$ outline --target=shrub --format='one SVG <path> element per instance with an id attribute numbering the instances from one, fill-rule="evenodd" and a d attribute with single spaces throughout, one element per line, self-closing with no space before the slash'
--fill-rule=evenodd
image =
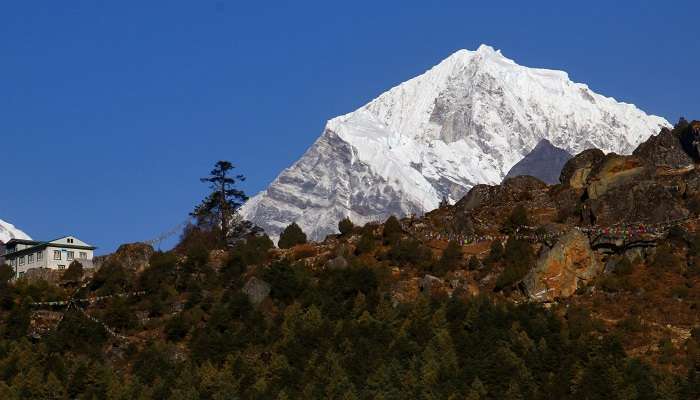
<path id="1" fill-rule="evenodd" d="M 529 225 L 529 220 L 528 216 L 527 211 L 523 205 L 519 204 L 512 211 L 504 226 L 504 230 L 509 231 L 514 231 L 519 228 Z"/>
<path id="2" fill-rule="evenodd" d="M 127 302 L 122 298 L 116 297 L 111 300 L 104 314 L 104 321 L 108 326 L 122 330 L 134 328 L 138 322 L 134 313 L 129 308 Z"/>
<path id="3" fill-rule="evenodd" d="M 658 273 L 662 271 L 676 271 L 680 270 L 681 264 L 680 258 L 676 255 L 672 246 L 666 242 L 657 247 L 655 254 L 652 261 L 651 266 L 655 273 Z"/>
<path id="4" fill-rule="evenodd" d="M 432 262 L 432 251 L 417 240 L 413 239 L 402 239 L 404 240 L 399 240 L 393 244 L 388 253 L 388 258 L 400 265 L 411 265 L 419 267 L 428 267 Z"/>
<path id="5" fill-rule="evenodd" d="M 93 277 L 91 284 L 91 290 L 99 290 L 103 294 L 111 294 L 126 291 L 132 287 L 133 278 L 131 273 L 119 263 L 114 261 L 109 261 L 98 270 Z"/>
<path id="6" fill-rule="evenodd" d="M 182 314 L 178 314 L 169 320 L 165 326 L 165 330 L 164 331 L 168 340 L 173 341 L 178 341 L 182 339 L 188 334 L 189 328 L 187 322 Z"/>
<path id="7" fill-rule="evenodd" d="M 278 243 L 278 247 L 283 249 L 290 248 L 294 246 L 299 244 L 303 244 L 307 242 L 307 236 L 297 224 L 294 222 L 287 226 L 281 234 Z"/>
<path id="8" fill-rule="evenodd" d="M 460 246 L 454 241 L 450 241 L 441 256 L 435 267 L 434 271 L 439 277 L 453 270 L 458 268 L 461 264 L 462 260 L 462 250 Z"/>
<path id="9" fill-rule="evenodd" d="M 403 232 L 402 228 L 399 221 L 396 217 L 392 215 L 385 222 L 382 235 L 384 239 L 385 244 L 393 243 L 399 240 Z"/>
<path id="10" fill-rule="evenodd" d="M 364 254 L 372 252 L 376 247 L 376 239 L 372 229 L 368 229 L 364 228 L 361 236 L 358 242 L 356 249 L 356 254 L 361 255 L 359 254 Z"/>
<path id="11" fill-rule="evenodd" d="M 341 235 L 346 235 L 352 233 L 353 229 L 354 229 L 354 225 L 351 220 L 347 217 L 338 222 L 338 228 Z"/>
<path id="12" fill-rule="evenodd" d="M 494 240 L 491 244 L 489 253 L 485 260 L 485 264 L 492 266 L 494 264 L 499 261 L 503 258 L 504 250 L 502 243 L 498 240 Z"/>
<path id="13" fill-rule="evenodd" d="M 294 260 L 297 260 L 310 257 L 316 255 L 316 248 L 309 244 L 300 245 L 293 250 L 293 254 L 292 256 Z"/>
<path id="14" fill-rule="evenodd" d="M 271 297 L 285 301 L 290 301 L 299 296 L 303 291 L 306 285 L 303 276 L 297 271 L 286 261 L 279 261 L 273 263 L 265 269 L 262 276 L 263 280 L 269 283 L 271 287 Z"/>
<path id="15" fill-rule="evenodd" d="M 472 271 L 480 269 L 481 265 L 481 263 L 477 257 L 475 256 L 471 256 L 468 263 L 468 268 L 471 272 Z"/>
<path id="16" fill-rule="evenodd" d="M 1 264 L 0 267 L 0 284 L 6 283 L 10 281 L 14 276 L 14 271 L 12 267 L 6 264 Z"/>
<path id="17" fill-rule="evenodd" d="M 266 260 L 268 250 L 274 247 L 273 243 L 267 235 L 260 236 L 252 236 L 235 244 L 231 250 L 229 259 L 232 262 L 243 264 L 244 266 L 261 264 Z"/>
<path id="18" fill-rule="evenodd" d="M 83 265 L 79 261 L 75 260 L 70 263 L 70 264 L 67 270 L 63 274 L 62 278 L 64 281 L 75 282 L 80 282 L 82 279 L 84 271 Z"/>

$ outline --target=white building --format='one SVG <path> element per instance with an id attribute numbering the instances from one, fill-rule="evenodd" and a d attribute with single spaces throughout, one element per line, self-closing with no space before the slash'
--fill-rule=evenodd
<path id="1" fill-rule="evenodd" d="M 27 270 L 35 268 L 62 269 L 66 269 L 75 260 L 79 261 L 85 268 L 92 268 L 92 263 L 95 247 L 88 244 L 72 236 L 67 236 L 51 241 L 45 242 L 21 239 L 12 239 L 7 242 L 0 251 L 0 262 L 4 261 L 8 265 L 12 266 L 15 271 L 16 276 L 22 276 Z"/>

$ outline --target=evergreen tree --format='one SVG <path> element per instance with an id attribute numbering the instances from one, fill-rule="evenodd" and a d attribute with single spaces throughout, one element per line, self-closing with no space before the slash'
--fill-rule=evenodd
<path id="1" fill-rule="evenodd" d="M 403 230 L 400 223 L 396 217 L 392 215 L 386 221 L 384 225 L 382 234 L 384 239 L 385 244 L 393 243 L 399 240 L 403 232 Z"/>
<path id="2" fill-rule="evenodd" d="M 481 264 L 478 258 L 474 255 L 470 257 L 468 264 L 468 269 L 471 271 L 478 270 L 481 266 Z"/>
<path id="3" fill-rule="evenodd" d="M 209 176 L 201 178 L 200 182 L 207 183 L 212 191 L 194 210 L 190 215 L 197 219 L 198 225 L 212 228 L 219 229 L 221 233 L 222 244 L 225 244 L 228 238 L 231 227 L 231 223 L 237 211 L 248 198 L 242 190 L 236 188 L 237 183 L 245 180 L 244 175 L 232 175 L 231 173 L 234 168 L 233 164 L 228 161 L 218 161 Z"/>
<path id="4" fill-rule="evenodd" d="M 79 261 L 75 260 L 70 263 L 68 269 L 64 273 L 62 277 L 62 281 L 73 282 L 79 282 L 82 280 L 84 271 L 83 265 Z"/>
<path id="5" fill-rule="evenodd" d="M 522 204 L 518 204 L 512 211 L 504 226 L 504 230 L 510 232 L 514 231 L 525 226 L 528 226 L 530 223 L 527 211 Z"/>
<path id="6" fill-rule="evenodd" d="M 447 246 L 437 264 L 435 269 L 435 273 L 439 276 L 441 276 L 452 270 L 457 269 L 461 265 L 462 261 L 462 249 L 456 241 L 450 241 Z"/>
<path id="7" fill-rule="evenodd" d="M 500 261 L 503 258 L 504 250 L 503 246 L 500 240 L 494 240 L 491 244 L 489 253 L 485 260 L 485 264 L 491 266 L 495 263 Z"/>
<path id="8" fill-rule="evenodd" d="M 281 234 L 278 243 L 278 247 L 283 249 L 290 248 L 296 245 L 306 243 L 307 239 L 306 235 L 298 225 L 294 221 L 288 226 L 287 226 Z"/>
<path id="9" fill-rule="evenodd" d="M 535 258 L 533 250 L 529 243 L 523 240 L 516 239 L 515 237 L 510 237 L 507 241 L 503 257 L 505 265 L 505 269 L 498 278 L 496 284 L 496 289 L 503 289 L 513 285 L 523 279 L 534 263 Z"/>
<path id="10" fill-rule="evenodd" d="M 14 269 L 10 266 L 6 264 L 0 264 L 0 285 L 4 284 L 10 281 L 14 276 Z"/>
<path id="11" fill-rule="evenodd" d="M 338 227 L 339 231 L 342 235 L 346 235 L 352 232 L 354 228 L 354 224 L 352 222 L 349 218 L 350 217 L 345 218 L 339 222 Z"/>

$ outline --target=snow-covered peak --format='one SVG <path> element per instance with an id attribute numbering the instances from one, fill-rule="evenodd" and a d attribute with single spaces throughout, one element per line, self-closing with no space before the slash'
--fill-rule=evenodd
<path id="1" fill-rule="evenodd" d="M 19 239 L 32 240 L 27 234 L 22 231 L 18 229 L 12 224 L 0 219 L 0 242 L 7 243 L 11 239 Z"/>
<path id="2" fill-rule="evenodd" d="M 348 216 L 357 223 L 386 218 L 390 214 L 420 213 L 436 207 L 443 196 L 455 202 L 472 186 L 479 183 L 497 184 L 510 169 L 544 139 L 572 154 L 594 147 L 610 152 L 628 154 L 641 142 L 664 126 L 670 125 L 665 119 L 648 115 L 635 107 L 595 93 L 585 84 L 572 82 L 564 71 L 523 67 L 492 47 L 483 44 L 475 51 L 459 50 L 426 72 L 387 91 L 357 110 L 330 120 L 321 136 L 299 161 L 282 172 L 269 188 L 249 201 L 242 210 L 243 214 L 274 236 L 294 220 L 316 240 L 334 231 L 338 220 Z"/>

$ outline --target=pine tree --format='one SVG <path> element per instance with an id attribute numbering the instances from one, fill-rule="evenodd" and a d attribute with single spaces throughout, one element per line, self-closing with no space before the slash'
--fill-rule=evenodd
<path id="1" fill-rule="evenodd" d="M 294 221 L 288 226 L 286 227 L 284 231 L 280 234 L 280 238 L 278 242 L 278 247 L 283 249 L 290 248 L 296 245 L 306 243 L 307 239 L 306 235 L 298 225 Z"/>
<path id="2" fill-rule="evenodd" d="M 231 223 L 237 211 L 248 198 L 242 190 L 236 188 L 237 183 L 246 180 L 243 175 L 231 175 L 231 171 L 235 168 L 233 164 L 228 161 L 217 161 L 209 176 L 201 178 L 200 182 L 207 183 L 212 191 L 194 210 L 190 215 L 197 218 L 198 225 L 202 225 L 207 227 L 220 229 L 221 233 L 222 243 L 226 243 L 231 227 Z"/>
<path id="3" fill-rule="evenodd" d="M 61 280 L 68 282 L 80 282 L 82 279 L 84 271 L 83 265 L 79 261 L 75 260 L 71 262 L 68 268 L 64 273 Z"/>
<path id="4" fill-rule="evenodd" d="M 435 273 L 439 276 L 441 276 L 452 270 L 457 269 L 460 265 L 462 261 L 462 250 L 458 243 L 454 241 L 450 241 L 447 246 L 437 264 L 435 269 Z"/>
<path id="5" fill-rule="evenodd" d="M 396 242 L 400 237 L 403 232 L 403 230 L 400 223 L 396 217 L 392 215 L 385 222 L 383 230 L 383 234 L 384 240 L 386 244 Z"/>
<path id="6" fill-rule="evenodd" d="M 339 231 L 342 235 L 346 235 L 352 232 L 354 228 L 354 224 L 352 222 L 349 218 L 350 217 L 346 217 L 338 223 L 338 227 Z"/>

